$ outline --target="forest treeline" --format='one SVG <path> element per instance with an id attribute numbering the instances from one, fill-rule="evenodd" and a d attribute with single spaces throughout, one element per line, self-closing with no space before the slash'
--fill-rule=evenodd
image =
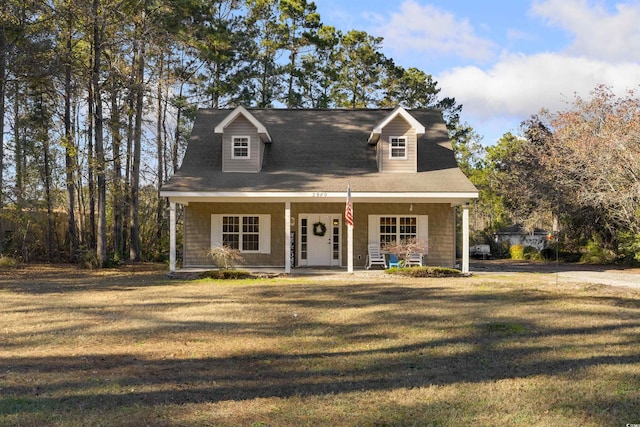
<path id="1" fill-rule="evenodd" d="M 124 260 L 156 259 L 167 249 L 167 202 L 158 197 L 158 189 L 178 167 L 197 108 L 225 108 L 239 105 L 264 108 L 359 108 L 396 106 L 442 108 L 453 133 L 462 138 L 472 130 L 459 122 L 460 107 L 453 98 L 442 97 L 432 76 L 420 70 L 401 68 L 381 53 L 382 39 L 357 30 L 342 32 L 323 24 L 314 3 L 301 0 L 92 0 L 83 2 L 67 0 L 4 0 L 0 5 L 0 102 L 2 143 L 0 153 L 1 253 L 26 259 L 72 260 L 84 254 L 94 254 L 97 265 Z"/>
<path id="2" fill-rule="evenodd" d="M 592 99 L 578 99 L 564 112 L 542 111 L 523 123 L 522 136 L 507 134 L 494 146 L 485 147 L 472 128 L 459 120 L 462 106 L 442 92 L 430 74 L 416 68 L 403 68 L 382 53 L 382 39 L 356 29 L 344 32 L 324 24 L 313 2 L 300 0 L 5 0 L 0 3 L 0 134 L 0 254 L 24 259 L 75 260 L 89 255 L 98 266 L 126 260 L 161 259 L 168 248 L 167 202 L 159 197 L 159 188 L 178 168 L 197 108 L 262 107 L 267 108 L 377 108 L 381 107 L 434 108 L 442 109 L 460 165 L 482 192 L 473 209 L 476 243 L 491 239 L 491 232 L 515 222 L 562 230 L 562 241 L 576 250 L 593 243 L 620 258 L 640 259 L 640 165 L 638 100 L 632 92 L 618 99 L 606 88 L 595 88 Z"/>

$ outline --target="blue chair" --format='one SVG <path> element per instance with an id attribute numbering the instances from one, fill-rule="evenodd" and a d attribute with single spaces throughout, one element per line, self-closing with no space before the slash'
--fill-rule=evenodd
<path id="1" fill-rule="evenodd" d="M 389 256 L 389 260 L 388 264 L 389 268 L 396 267 L 401 267 L 401 263 L 400 262 L 395 254 L 390 254 Z"/>

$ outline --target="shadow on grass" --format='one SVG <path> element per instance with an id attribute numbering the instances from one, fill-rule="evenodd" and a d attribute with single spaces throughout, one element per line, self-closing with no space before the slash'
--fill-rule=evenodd
<path id="1" fill-rule="evenodd" d="M 66 413 L 82 410 L 108 411 L 122 406 L 155 407 L 163 405 L 314 396 L 366 391 L 385 391 L 442 385 L 478 383 L 538 376 L 567 376 L 599 366 L 634 366 L 637 373 L 640 366 L 638 331 L 640 324 L 637 299 L 607 296 L 556 294 L 521 288 L 461 292 L 441 281 L 431 281 L 429 286 L 403 286 L 401 281 L 393 284 L 357 283 L 344 285 L 300 284 L 269 286 L 254 285 L 216 290 L 213 286 L 196 296 L 180 296 L 176 286 L 176 302 L 138 302 L 123 313 L 118 306 L 92 306 L 72 307 L 90 318 L 144 320 L 149 326 L 106 332 L 104 337 L 114 343 L 134 336 L 189 340 L 190 333 L 214 337 L 208 344 L 213 352 L 220 339 L 260 340 L 264 338 L 290 340 L 293 335 L 303 338 L 298 346 L 283 346 L 284 351 L 239 349 L 239 356 L 208 357 L 195 354 L 188 358 L 125 353 L 51 357 L 20 356 L 20 344 L 12 344 L 13 356 L 0 358 L 0 381 L 9 377 L 16 380 L 1 382 L 0 414 L 35 414 L 55 410 Z M 219 307 L 232 303 L 242 305 L 238 310 L 255 313 L 253 320 L 169 320 L 158 314 L 199 305 Z M 635 393 L 595 401 L 588 399 L 578 403 L 587 412 L 638 414 L 637 407 L 630 406 Z M 607 315 L 600 310 L 577 313 L 584 318 L 579 323 L 563 325 L 555 320 L 575 313 L 565 307 L 573 302 L 621 309 L 621 314 Z M 360 316 L 337 324 L 331 320 L 334 310 L 337 317 L 344 309 Z M 627 378 L 632 390 L 640 389 L 640 376 Z M 516 310 L 509 317 L 497 312 L 508 304 Z M 93 334 L 80 325 L 64 333 Z M 28 333 L 15 336 L 17 343 L 28 338 Z M 547 312 L 551 320 L 530 313 Z M 309 343 L 309 338 L 317 339 L 317 344 Z"/>
<path id="2" fill-rule="evenodd" d="M 29 264 L 16 268 L 0 270 L 0 290 L 6 290 L 28 294 L 49 294 L 90 291 L 131 290 L 142 287 L 159 286 L 165 286 L 170 283 L 166 275 L 166 266 L 156 263 L 134 263 L 115 268 L 109 268 L 94 270 L 83 269 L 73 264 Z"/>

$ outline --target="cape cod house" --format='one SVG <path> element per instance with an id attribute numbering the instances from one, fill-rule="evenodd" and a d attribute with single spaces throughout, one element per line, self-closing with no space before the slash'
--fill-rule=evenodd
<path id="1" fill-rule="evenodd" d="M 170 201 L 170 270 L 176 270 L 176 204 L 184 205 L 182 267 L 212 267 L 210 249 L 224 244 L 239 249 L 244 259 L 244 266 L 282 268 L 286 272 L 305 266 L 341 267 L 351 271 L 364 266 L 369 244 L 412 238 L 428 242 L 428 252 L 423 255 L 424 265 L 456 266 L 456 208 L 463 207 L 462 270 L 468 272 L 468 202 L 478 197 L 478 191 L 458 167 L 441 113 L 436 110 L 375 109 L 343 110 L 248 109 L 238 107 L 232 110 L 201 109 L 198 113 L 181 167 L 161 189 L 161 195 Z M 348 186 L 354 225 L 349 227 L 345 221 L 345 208 Z"/>

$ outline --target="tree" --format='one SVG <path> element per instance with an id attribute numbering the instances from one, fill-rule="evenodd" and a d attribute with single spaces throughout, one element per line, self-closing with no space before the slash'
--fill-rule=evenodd
<path id="1" fill-rule="evenodd" d="M 77 150 L 75 145 L 72 124 L 72 107 L 74 95 L 73 79 L 74 65 L 74 44 L 73 35 L 75 28 L 75 17 L 70 1 L 66 0 L 57 5 L 61 24 L 59 31 L 58 50 L 64 70 L 63 96 L 64 102 L 64 135 L 61 142 L 65 150 L 65 172 L 68 206 L 67 210 L 70 258 L 74 259 L 78 250 L 79 246 L 75 216 L 76 205 L 75 200 L 75 172 L 77 168 Z"/>
<path id="2" fill-rule="evenodd" d="M 133 156 L 130 189 L 131 214 L 130 221 L 130 254 L 129 259 L 132 261 L 140 261 L 139 212 L 138 208 L 139 204 L 140 172 L 142 133 L 142 126 L 144 102 L 144 80 L 146 53 L 147 10 L 148 6 L 148 0 L 144 0 L 142 8 L 138 11 L 139 15 L 135 22 L 134 56 L 135 100 L 135 121 L 133 147 Z"/>
<path id="3" fill-rule="evenodd" d="M 302 103 L 302 94 L 296 90 L 295 83 L 300 81 L 300 77 L 304 76 L 303 71 L 298 64 L 300 56 L 304 53 L 304 49 L 309 47 L 315 38 L 316 31 L 321 27 L 320 17 L 313 2 L 309 3 L 305 0 L 281 0 L 279 4 L 280 12 L 280 27 L 284 35 L 284 44 L 289 53 L 289 60 L 283 71 L 289 76 L 287 76 L 287 88 L 285 102 L 287 108 L 301 107 Z"/>
<path id="4" fill-rule="evenodd" d="M 625 255 L 637 258 L 640 249 L 640 142 L 640 101 L 631 90 L 623 97 L 616 97 L 606 86 L 598 86 L 587 100 L 577 96 L 567 110 L 555 112 L 545 110 L 522 123 L 523 139 L 507 133 L 496 146 L 488 149 L 487 164 L 492 173 L 495 187 L 502 196 L 506 205 L 515 215 L 532 223 L 541 218 L 555 217 L 563 227 L 564 235 L 573 242 L 585 242 L 590 239 L 616 251 L 621 242 L 633 252 Z"/>
<path id="5" fill-rule="evenodd" d="M 322 26 L 316 33 L 313 41 L 314 45 L 314 50 L 303 55 L 302 58 L 301 70 L 295 76 L 300 98 L 300 106 L 306 108 L 328 108 L 333 104 L 332 95 L 335 86 L 338 79 L 338 71 L 335 65 L 338 52 L 341 34 L 333 26 Z"/>
<path id="6" fill-rule="evenodd" d="M 430 74 L 415 68 L 404 69 L 403 67 L 393 65 L 389 69 L 383 85 L 385 89 L 384 97 L 381 103 L 382 107 L 401 105 L 406 108 L 412 109 L 421 108 L 433 108 L 439 106 L 439 102 L 438 95 L 440 90 Z"/>
<path id="7" fill-rule="evenodd" d="M 616 97 L 608 86 L 598 86 L 587 100 L 578 96 L 569 110 L 545 114 L 553 131 L 553 137 L 548 139 L 547 149 L 542 157 L 542 163 L 549 178 L 553 182 L 556 192 L 562 196 L 557 202 L 564 214 L 573 221 L 572 227 L 583 236 L 597 234 L 611 249 L 616 249 L 622 232 L 640 236 L 640 101 L 632 90 L 622 97 Z"/>
<path id="8" fill-rule="evenodd" d="M 282 71 L 283 67 L 278 60 L 285 43 L 282 29 L 279 25 L 279 17 L 278 0 L 247 0 L 246 31 L 252 41 L 248 56 L 249 60 L 248 74 L 245 83 L 241 89 L 242 95 L 239 102 L 256 105 L 259 109 L 273 107 L 274 102 L 280 99 L 282 94 Z"/>
<path id="9" fill-rule="evenodd" d="M 337 82 L 332 97 L 337 107 L 358 108 L 365 108 L 374 105 L 377 98 L 377 92 L 380 88 L 381 77 L 388 61 L 381 52 L 382 37 L 372 37 L 364 31 L 351 30 L 340 39 L 340 49 L 336 56 Z"/>

